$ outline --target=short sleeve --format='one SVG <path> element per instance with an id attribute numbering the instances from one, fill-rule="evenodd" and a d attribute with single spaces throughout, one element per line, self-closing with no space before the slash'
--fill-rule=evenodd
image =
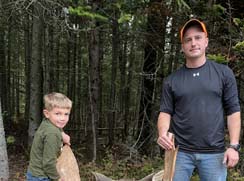
<path id="1" fill-rule="evenodd" d="M 160 112 L 164 112 L 169 114 L 171 115 L 173 114 L 174 106 L 174 101 L 173 97 L 172 88 L 170 82 L 171 82 L 169 78 L 166 78 L 163 84 L 161 96 L 160 107 Z"/>
<path id="2" fill-rule="evenodd" d="M 228 67 L 226 67 L 226 69 L 224 73 L 224 80 L 223 97 L 223 104 L 225 111 L 227 115 L 231 115 L 232 113 L 239 112 L 240 110 L 240 105 L 238 97 L 238 93 L 236 81 L 233 71 Z"/>

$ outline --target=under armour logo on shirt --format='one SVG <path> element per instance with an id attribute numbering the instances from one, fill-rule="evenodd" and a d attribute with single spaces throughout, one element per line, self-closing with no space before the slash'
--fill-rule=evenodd
<path id="1" fill-rule="evenodd" d="M 200 75 L 198 71 L 197 73 L 193 73 L 193 77 L 199 76 Z"/>

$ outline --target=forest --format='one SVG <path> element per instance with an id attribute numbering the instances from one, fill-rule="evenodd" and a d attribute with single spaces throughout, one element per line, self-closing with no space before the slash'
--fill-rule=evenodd
<path id="1" fill-rule="evenodd" d="M 92 172 L 96 171 L 114 179 L 140 179 L 163 168 L 164 151 L 157 145 L 157 123 L 162 85 L 165 78 L 184 64 L 184 57 L 181 51 L 179 32 L 185 21 L 193 17 L 197 18 L 205 22 L 209 36 L 209 44 L 207 50 L 207 58 L 226 65 L 232 69 L 236 77 L 241 108 L 243 114 L 244 101 L 244 2 L 239 0 L 131 0 L 0 0 L 0 178 L 12 180 L 25 180 L 25 174 L 27 170 L 30 149 L 35 132 L 43 117 L 43 95 L 50 92 L 62 92 L 74 102 L 69 122 L 64 130 L 71 138 L 71 147 L 79 164 L 81 180 L 92 180 Z M 244 180 L 244 151 L 241 150 L 239 164 L 234 168 L 229 170 L 228 180 Z M 240 143 L 244 146 L 243 135 L 243 122 Z M 192 178 L 198 180 L 196 172 Z M 228 141 L 228 134 L 226 130 L 226 141 Z"/>

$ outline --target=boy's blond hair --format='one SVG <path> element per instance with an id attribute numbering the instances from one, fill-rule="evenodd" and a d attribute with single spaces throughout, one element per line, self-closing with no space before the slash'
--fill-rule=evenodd
<path id="1" fill-rule="evenodd" d="M 68 97 L 61 93 L 53 92 L 45 95 L 44 96 L 44 109 L 47 109 L 49 111 L 56 107 L 57 108 L 64 108 L 71 109 L 72 107 L 72 102 Z"/>

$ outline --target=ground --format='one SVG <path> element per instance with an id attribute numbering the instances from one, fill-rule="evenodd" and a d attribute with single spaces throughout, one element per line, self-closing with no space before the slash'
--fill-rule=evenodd
<path id="1" fill-rule="evenodd" d="M 8 152 L 9 166 L 9 172 L 10 176 L 9 181 L 25 181 L 25 174 L 27 170 L 27 166 L 28 162 L 27 157 L 26 157 L 22 148 L 18 148 L 14 146 L 15 147 L 12 147 L 8 148 Z"/>

